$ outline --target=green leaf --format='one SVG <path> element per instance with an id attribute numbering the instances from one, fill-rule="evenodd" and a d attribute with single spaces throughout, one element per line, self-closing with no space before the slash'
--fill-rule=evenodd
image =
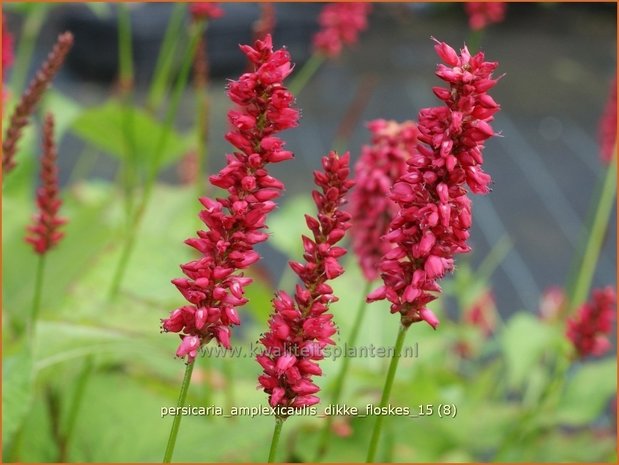
<path id="1" fill-rule="evenodd" d="M 279 209 L 271 214 L 268 221 L 269 230 L 272 233 L 268 243 L 291 259 L 296 259 L 302 255 L 302 247 L 301 234 L 308 235 L 310 232 L 305 223 L 304 214 L 314 215 L 316 208 L 312 200 L 310 195 L 300 195 L 294 197 L 289 200 Z"/>
<path id="2" fill-rule="evenodd" d="M 274 293 L 272 288 L 268 281 L 262 276 L 256 276 L 258 273 L 249 274 L 253 280 L 251 284 L 245 288 L 245 296 L 249 301 L 245 306 L 253 315 L 262 327 L 264 327 L 272 308 L 271 302 L 274 296 Z"/>
<path id="3" fill-rule="evenodd" d="M 582 365 L 574 375 L 569 379 L 567 387 L 560 401 L 557 411 L 557 421 L 564 424 L 578 426 L 588 424 L 597 418 L 608 403 L 610 398 L 616 391 L 616 380 L 617 368 L 615 359 L 611 358 Z"/>
<path id="4" fill-rule="evenodd" d="M 3 375 L 2 394 L 2 439 L 4 448 L 3 455 L 11 444 L 29 411 L 32 402 L 33 392 L 32 356 L 29 350 L 24 349 L 14 355 L 3 358 L 2 377 Z"/>
<path id="5" fill-rule="evenodd" d="M 110 226 L 106 220 L 106 211 L 109 207 L 109 188 L 92 184 L 85 184 L 72 191 L 72 196 L 63 195 L 66 201 L 61 210 L 61 215 L 69 219 L 65 228 L 66 236 L 47 256 L 46 272 L 44 281 L 42 315 L 56 308 L 67 297 L 67 289 L 91 267 L 93 261 L 106 246 L 110 240 Z M 24 199 L 16 198 L 3 198 L 3 297 L 4 307 L 11 317 L 22 318 L 30 308 L 32 297 L 33 274 L 35 269 L 36 256 L 29 245 L 24 242 L 25 229 L 35 206 Z"/>
<path id="6" fill-rule="evenodd" d="M 151 171 L 160 143 L 164 126 L 143 110 L 136 108 L 129 108 L 117 101 L 112 100 L 100 106 L 90 108 L 86 110 L 74 121 L 72 128 L 76 135 L 88 143 L 116 158 L 127 162 L 135 152 L 135 166 L 147 173 Z M 192 141 L 191 137 L 186 137 L 171 129 L 169 134 L 161 157 L 159 170 L 172 163 L 186 153 Z M 128 149 L 127 134 L 124 125 L 128 120 L 132 120 L 134 143 L 132 151 Z"/>
<path id="7" fill-rule="evenodd" d="M 533 366 L 537 363 L 544 352 L 552 347 L 557 346 L 562 339 L 556 328 L 543 323 L 534 316 L 521 311 L 509 320 L 500 336 L 502 350 L 507 364 L 507 381 L 509 386 L 513 388 L 520 386 L 525 380 Z"/>
<path id="8" fill-rule="evenodd" d="M 50 112 L 54 115 L 55 123 L 55 134 L 57 144 L 63 134 L 68 130 L 75 120 L 82 113 L 82 108 L 77 102 L 72 99 L 53 89 L 51 89 L 45 94 L 42 108 L 43 106 L 43 114 Z"/>

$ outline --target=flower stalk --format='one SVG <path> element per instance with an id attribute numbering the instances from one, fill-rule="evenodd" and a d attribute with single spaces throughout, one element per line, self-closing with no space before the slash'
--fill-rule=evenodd
<path id="1" fill-rule="evenodd" d="M 605 174 L 599 197 L 596 204 L 594 216 L 586 235 L 586 241 L 572 286 L 568 290 L 567 314 L 570 314 L 585 301 L 591 287 L 596 267 L 602 247 L 615 200 L 617 183 L 616 173 L 617 167 L 617 145 L 615 144 L 613 155 Z"/>
<path id="2" fill-rule="evenodd" d="M 163 463 L 170 463 L 173 455 L 180 426 L 182 415 L 176 415 L 174 418 L 163 459 Z M 194 366 L 195 364 L 193 360 L 186 364 L 186 368 L 177 403 L 177 407 L 180 408 L 184 407 L 188 390 L 190 384 Z"/>
<path id="3" fill-rule="evenodd" d="M 175 55 L 174 53 L 178 39 L 181 35 L 181 31 L 186 5 L 182 3 L 175 3 L 172 9 L 162 44 L 160 48 L 154 70 L 154 76 L 150 86 L 147 101 L 147 108 L 151 111 L 156 111 L 160 106 L 169 82 Z"/>
<path id="4" fill-rule="evenodd" d="M 400 324 L 394 348 L 394 353 L 390 363 L 381 398 L 380 405 L 380 409 L 382 412 L 388 404 L 396 373 L 399 361 L 401 357 L 401 353 L 408 327 Z M 378 415 L 375 422 L 366 459 L 366 463 L 374 463 L 385 415 Z"/>
<path id="5" fill-rule="evenodd" d="M 197 43 L 202 33 L 203 22 L 192 25 L 191 35 L 192 39 L 184 57 L 172 96 L 172 100 L 165 116 L 163 129 L 159 136 L 157 147 L 153 158 L 151 171 L 147 175 L 145 190 L 141 201 L 133 213 L 133 218 L 128 227 L 118 263 L 112 279 L 108 296 L 110 300 L 115 298 L 118 294 L 135 244 L 137 234 L 147 207 L 151 198 L 157 175 L 159 171 L 162 157 L 180 104 L 180 100 L 186 87 Z"/>
<path id="6" fill-rule="evenodd" d="M 275 419 L 275 424 L 271 443 L 268 460 L 268 463 L 274 463 L 281 434 L 283 424 L 286 419 L 277 417 Z"/>
<path id="7" fill-rule="evenodd" d="M 367 304 L 363 296 L 367 295 L 370 291 L 372 282 L 367 280 L 365 286 L 361 295 L 362 297 L 356 313 L 355 319 L 348 339 L 346 343 L 346 347 L 355 347 L 356 343 L 364 317 Z M 330 405 L 338 405 L 343 390 L 344 382 L 347 376 L 351 358 L 345 354 L 340 366 L 333 390 Z M 317 462 L 321 460 L 328 451 L 329 440 L 334 419 L 334 415 L 328 415 L 322 428 L 315 460 Z"/>

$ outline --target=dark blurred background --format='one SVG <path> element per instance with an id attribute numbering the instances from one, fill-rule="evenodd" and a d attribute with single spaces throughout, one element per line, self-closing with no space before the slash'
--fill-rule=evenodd
<path id="1" fill-rule="evenodd" d="M 488 27 L 480 43 L 488 59 L 500 61 L 499 73 L 506 75 L 491 93 L 502 106 L 493 127 L 503 135 L 488 142 L 486 152 L 486 169 L 495 179 L 492 195 L 474 198 L 475 220 L 471 236 L 473 264 L 478 264 L 506 233 L 514 245 L 492 280 L 500 313 L 508 314 L 523 307 L 535 311 L 541 291 L 549 285 L 564 283 L 596 184 L 606 168 L 600 163 L 597 130 L 616 67 L 616 4 L 586 3 L 509 3 L 505 22 Z M 422 4 L 376 3 L 370 18 L 370 26 L 357 45 L 337 59 L 324 64 L 297 100 L 303 116 L 300 127 L 284 134 L 290 149 L 297 154 L 296 162 L 274 167 L 273 172 L 288 184 L 283 202 L 311 188 L 311 170 L 318 167 L 320 157 L 330 149 L 338 132 L 350 133 L 347 146 L 356 160 L 361 146 L 369 140 L 364 124 L 373 118 L 416 119 L 419 108 L 438 104 L 430 89 L 440 82 L 433 74 L 437 61 L 431 35 L 458 48 L 471 37 L 462 3 Z M 40 64 L 59 31 L 69 28 L 76 36 L 76 45 L 55 84 L 60 91 L 86 106 L 102 103 L 114 92 L 117 72 L 116 6 L 101 4 L 94 9 L 83 4 L 65 4 L 54 7 L 39 39 L 33 62 Z M 251 26 L 261 13 L 258 5 L 246 3 L 224 4 L 225 16 L 210 22 L 207 33 L 211 78 L 209 169 L 212 173 L 224 165 L 224 154 L 231 149 L 222 136 L 227 129 L 226 114 L 230 104 L 225 95 L 226 79 L 235 79 L 247 66 L 236 45 L 251 41 Z M 132 4 L 137 100 L 143 100 L 172 5 L 163 3 L 143 4 Z M 308 57 L 312 35 L 317 29 L 317 16 L 323 4 L 276 3 L 275 44 L 287 46 L 299 68 Z M 616 282 L 616 222 L 613 218 L 594 282 L 596 286 Z M 83 150 L 83 142 L 68 133 L 61 145 L 61 172 L 68 174 Z M 101 155 L 94 160 L 90 176 L 111 179 L 118 168 L 115 160 Z M 190 89 L 185 96 L 177 128 L 188 129 L 194 121 L 195 107 Z M 265 264 L 276 277 L 284 265 L 284 256 L 266 246 L 262 251 Z M 8 28 L 19 37 L 20 17 L 8 9 Z M 170 169 L 162 179 L 166 182 L 179 183 L 176 169 Z"/>

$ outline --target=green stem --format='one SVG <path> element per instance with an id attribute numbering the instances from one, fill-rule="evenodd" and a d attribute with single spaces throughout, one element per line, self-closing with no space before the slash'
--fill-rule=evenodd
<path id="1" fill-rule="evenodd" d="M 23 91 L 26 83 L 26 79 L 30 66 L 37 38 L 45 20 L 49 6 L 44 4 L 34 4 L 30 6 L 30 11 L 26 17 L 17 49 L 17 55 L 12 73 L 11 86 L 14 98 L 18 98 Z"/>
<path id="2" fill-rule="evenodd" d="M 313 53 L 298 72 L 294 74 L 289 82 L 288 89 L 296 98 L 299 95 L 311 78 L 318 70 L 326 58 L 321 54 Z"/>
<path id="3" fill-rule="evenodd" d="M 133 214 L 133 221 L 129 229 L 112 282 L 109 295 L 111 299 L 115 298 L 121 285 L 135 242 L 135 238 L 142 219 L 151 197 L 154 185 L 160 166 L 161 159 L 166 146 L 167 140 L 172 129 L 172 125 L 177 113 L 181 98 L 186 86 L 194 54 L 204 26 L 204 22 L 197 22 L 192 25 L 191 38 L 191 45 L 186 51 L 180 73 L 176 83 L 171 102 L 166 113 L 164 124 L 152 162 L 152 167 L 146 183 L 144 195 L 140 204 Z"/>
<path id="4" fill-rule="evenodd" d="M 617 146 L 615 146 L 614 154 L 610 164 L 607 169 L 591 227 L 588 231 L 587 239 L 573 287 L 569 293 L 569 300 L 567 312 L 570 313 L 585 301 L 590 289 L 594 275 L 595 269 L 604 240 L 613 206 L 615 199 L 616 190 Z"/>
<path id="5" fill-rule="evenodd" d="M 284 420 L 283 418 L 276 418 L 276 421 L 273 433 L 269 454 L 268 463 L 274 463 L 278 445 Z"/>
<path id="6" fill-rule="evenodd" d="M 176 415 L 174 418 L 163 461 L 163 463 L 170 463 L 172 458 L 181 421 L 183 415 Z M 195 360 L 187 364 L 184 377 L 181 388 L 177 405 L 178 408 L 182 408 L 185 404 L 188 390 L 190 383 L 193 370 L 195 364 Z"/>
<path id="7" fill-rule="evenodd" d="M 331 401 L 331 405 L 337 405 L 339 401 L 350 363 L 350 359 L 346 354 L 346 348 L 355 346 L 364 316 L 366 307 L 365 297 L 370 291 L 372 283 L 368 280 L 362 293 L 362 297 L 357 312 L 356 317 L 347 342 L 346 343 L 344 356 L 335 384 Z M 315 461 L 318 462 L 323 458 L 327 451 L 331 428 L 334 419 L 334 415 L 329 415 L 323 427 L 319 441 L 319 445 Z"/>
<path id="8" fill-rule="evenodd" d="M 172 11 L 160 50 L 158 56 L 154 71 L 154 76 L 149 91 L 147 102 L 147 106 L 151 111 L 155 111 L 160 105 L 169 81 L 173 62 L 175 56 L 174 52 L 179 38 L 186 5 L 183 3 L 176 3 Z"/>
<path id="9" fill-rule="evenodd" d="M 42 297 L 43 286 L 45 269 L 45 254 L 43 254 L 38 256 L 38 260 L 36 274 L 35 279 L 33 299 L 30 322 L 29 326 L 31 335 L 33 333 L 35 324 L 39 314 Z"/>
<path id="10" fill-rule="evenodd" d="M 133 87 L 133 54 L 131 24 L 131 19 L 130 12 L 126 4 L 121 4 L 118 13 L 118 30 L 119 76 L 122 89 Z"/>
<path id="11" fill-rule="evenodd" d="M 401 353 L 402 348 L 408 328 L 402 325 L 401 325 L 399 329 L 395 345 L 393 358 L 391 360 L 381 398 L 380 404 L 381 412 L 387 405 L 389 399 Z M 376 420 L 371 438 L 366 461 L 368 463 L 373 463 L 376 455 L 378 443 L 381 433 L 384 419 L 384 415 L 378 415 Z"/>
<path id="12" fill-rule="evenodd" d="M 128 264 L 135 242 L 137 231 L 137 225 L 134 223 L 132 228 L 130 224 L 128 226 L 126 239 L 123 244 L 123 248 L 113 278 L 108 297 L 111 302 L 118 294 L 124 274 Z"/>
<path id="13" fill-rule="evenodd" d="M 93 369 L 93 363 L 92 356 L 88 356 L 85 361 L 79 376 L 76 387 L 74 396 L 72 398 L 72 402 L 70 407 L 64 434 L 62 438 L 62 446 L 59 461 L 61 463 L 67 462 L 68 456 L 68 450 L 78 414 L 80 410 L 84 396 L 86 386 Z"/>
<path id="14" fill-rule="evenodd" d="M 118 18 L 119 66 L 119 77 L 123 107 L 122 128 L 125 141 L 126 162 L 122 164 L 122 177 L 125 200 L 125 209 L 127 224 L 129 226 L 133 207 L 133 195 L 136 182 L 136 149 L 135 136 L 133 90 L 134 86 L 133 51 L 131 21 L 130 11 L 126 5 L 122 4 L 119 9 Z"/>
<path id="15" fill-rule="evenodd" d="M 152 193 L 152 188 L 158 174 L 162 157 L 166 147 L 167 141 L 172 130 L 173 123 L 176 117 L 182 96 L 186 88 L 197 46 L 205 27 L 205 21 L 198 21 L 191 24 L 190 38 L 191 36 L 190 45 L 186 50 L 176 83 L 173 90 L 170 104 L 166 112 L 164 120 L 164 127 L 159 137 L 152 163 L 150 175 L 147 180 L 142 209 L 146 206 Z"/>

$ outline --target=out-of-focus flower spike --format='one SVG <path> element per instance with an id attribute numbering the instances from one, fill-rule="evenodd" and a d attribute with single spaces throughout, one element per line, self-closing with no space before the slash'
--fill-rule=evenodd
<path id="1" fill-rule="evenodd" d="M 34 215 L 32 223 L 28 228 L 28 233 L 25 240 L 32 245 L 35 252 L 40 255 L 44 255 L 51 249 L 57 245 L 64 235 L 59 229 L 68 221 L 58 215 L 62 203 L 59 194 L 57 159 L 57 152 L 54 137 L 54 116 L 50 113 L 45 116 L 43 131 L 43 142 L 40 173 L 41 184 L 36 193 L 36 203 L 39 211 Z"/>
<path id="2" fill-rule="evenodd" d="M 27 125 L 28 121 L 40 99 L 55 75 L 60 68 L 73 44 L 73 35 L 69 32 L 65 32 L 59 36 L 55 45 L 46 60 L 38 71 L 26 90 L 21 97 L 13 113 L 10 118 L 3 140 L 2 149 L 2 166 L 3 176 L 6 176 L 15 166 L 15 156 L 17 149 L 17 145 L 21 136 L 23 128 Z"/>
<path id="3" fill-rule="evenodd" d="M 357 42 L 359 33 L 367 28 L 367 19 L 372 7 L 371 3 L 352 3 L 329 3 L 324 6 L 319 16 L 319 23 L 321 28 L 315 35 L 313 40 L 315 50 L 324 55 L 330 58 L 338 57 L 346 45 L 352 45 Z"/>

